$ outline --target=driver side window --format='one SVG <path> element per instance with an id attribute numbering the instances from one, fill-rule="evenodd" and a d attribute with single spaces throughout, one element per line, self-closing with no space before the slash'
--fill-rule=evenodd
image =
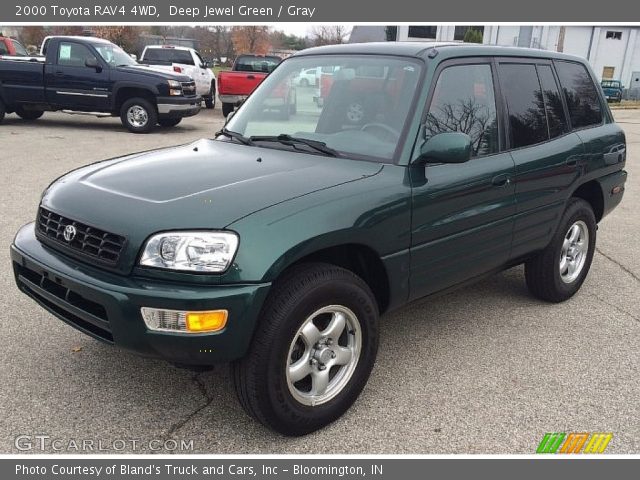
<path id="1" fill-rule="evenodd" d="M 440 74 L 434 90 L 425 125 L 425 131 L 427 139 L 439 133 L 450 132 L 459 132 L 466 133 L 471 139 L 473 157 L 488 155 L 498 152 L 498 134 L 496 106 L 491 66 L 487 64 L 470 64 L 446 67 Z"/>
<path id="2" fill-rule="evenodd" d="M 85 67 L 85 59 L 95 57 L 86 46 L 80 44 L 63 42 L 59 44 L 58 57 L 58 64 L 62 66 Z"/>

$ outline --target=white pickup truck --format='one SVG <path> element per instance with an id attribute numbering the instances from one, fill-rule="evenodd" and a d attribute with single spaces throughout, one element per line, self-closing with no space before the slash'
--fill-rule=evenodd
<path id="1" fill-rule="evenodd" d="M 164 45 L 150 45 L 145 48 L 139 60 L 140 63 L 150 65 L 154 67 L 177 73 L 189 75 L 194 81 L 196 85 L 196 93 L 203 97 L 207 108 L 212 109 L 215 107 L 216 99 L 216 78 L 212 71 L 196 50 L 191 48 L 178 46 Z"/>

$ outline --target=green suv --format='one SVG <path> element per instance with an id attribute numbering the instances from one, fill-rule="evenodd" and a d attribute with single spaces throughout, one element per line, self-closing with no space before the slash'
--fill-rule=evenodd
<path id="1" fill-rule="evenodd" d="M 259 87 L 213 139 L 99 162 L 73 171 L 55 181 L 43 193 L 35 221 L 19 230 L 10 251 L 18 288 L 58 318 L 93 337 L 141 354 L 195 369 L 230 361 L 238 397 L 246 411 L 266 426 L 288 435 L 304 435 L 337 419 L 357 399 L 373 368 L 379 339 L 378 316 L 416 300 L 524 262 L 526 282 L 533 295 L 547 302 L 562 302 L 576 293 L 586 278 L 594 253 L 598 222 L 621 201 L 625 182 L 625 136 L 613 119 L 592 72 L 583 59 L 544 51 L 471 45 L 388 42 L 311 48 L 284 61 Z M 301 72 L 313 69 L 320 73 L 314 87 L 297 88 L 295 104 L 285 95 Z"/>

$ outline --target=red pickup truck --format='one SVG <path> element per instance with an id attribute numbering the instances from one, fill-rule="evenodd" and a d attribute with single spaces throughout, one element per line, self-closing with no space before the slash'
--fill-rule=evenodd
<path id="1" fill-rule="evenodd" d="M 220 72 L 217 79 L 218 87 L 218 96 L 222 104 L 222 112 L 226 118 L 234 109 L 237 106 L 249 96 L 253 91 L 276 67 L 282 60 L 280 57 L 274 56 L 252 55 L 241 55 L 236 58 L 231 71 L 224 71 Z"/>
<path id="2" fill-rule="evenodd" d="M 24 46 L 14 39 L 9 37 L 4 37 L 0 32 L 0 56 L 22 56 L 27 57 L 28 55 L 27 51 Z"/>

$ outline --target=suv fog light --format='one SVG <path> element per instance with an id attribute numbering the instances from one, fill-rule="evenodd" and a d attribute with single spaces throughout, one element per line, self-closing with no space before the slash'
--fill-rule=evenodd
<path id="1" fill-rule="evenodd" d="M 226 326 L 228 315 L 228 310 L 198 311 L 181 311 L 141 307 L 141 314 L 148 329 L 156 331 L 163 331 L 192 333 L 213 332 L 221 330 Z"/>

